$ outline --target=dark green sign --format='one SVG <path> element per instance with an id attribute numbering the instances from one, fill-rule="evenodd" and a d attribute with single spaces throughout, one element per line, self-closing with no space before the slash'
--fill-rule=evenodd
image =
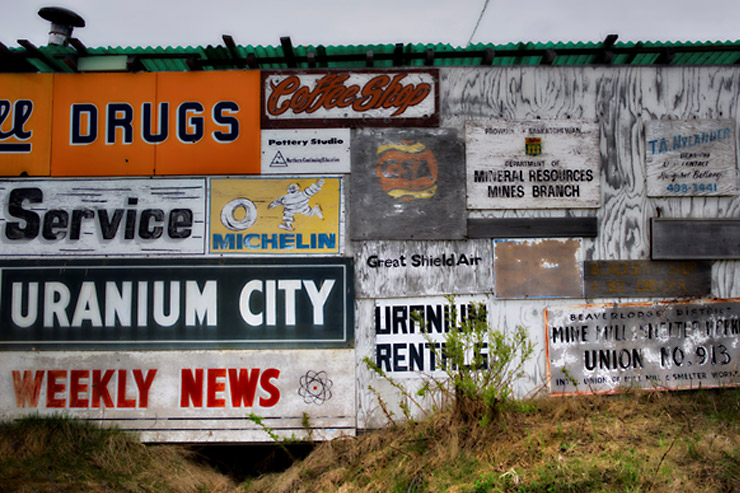
<path id="1" fill-rule="evenodd" d="M 353 281 L 351 259 L 342 258 L 300 261 L 262 259 L 258 262 L 246 260 L 235 261 L 182 259 L 169 261 L 7 262 L 0 264 L 0 349 L 9 350 L 44 349 L 172 349 L 278 347 L 351 347 L 353 343 Z"/>

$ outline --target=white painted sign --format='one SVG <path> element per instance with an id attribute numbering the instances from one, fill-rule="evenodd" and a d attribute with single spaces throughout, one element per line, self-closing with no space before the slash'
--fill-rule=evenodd
<path id="1" fill-rule="evenodd" d="M 446 362 L 443 357 L 446 337 L 452 327 L 459 326 L 462 321 L 471 321 L 476 318 L 487 321 L 491 309 L 489 296 L 481 295 L 455 296 L 452 306 L 445 296 L 418 298 L 380 299 L 375 301 L 374 315 L 373 319 L 375 339 L 374 363 L 384 372 L 394 377 L 435 376 L 443 375 Z M 480 355 L 487 355 L 488 346 L 485 342 L 480 349 Z"/>
<path id="2" fill-rule="evenodd" d="M 0 256 L 102 256 L 115 255 L 148 256 L 205 254 L 205 226 L 206 182 L 204 178 L 165 179 L 132 178 L 128 179 L 104 179 L 0 180 Z"/>
<path id="3" fill-rule="evenodd" d="M 734 122 L 730 120 L 704 120 L 684 121 L 657 120 L 645 122 L 647 192 L 648 196 L 663 197 L 718 196 L 737 194 L 736 166 L 736 152 Z"/>
<path id="4" fill-rule="evenodd" d="M 498 121 L 478 122 L 470 121 L 466 123 L 466 166 L 467 208 L 472 209 L 597 208 L 600 204 L 600 171 L 599 130 L 597 124 L 584 121 L 568 120 L 544 121 Z"/>
<path id="5" fill-rule="evenodd" d="M 0 418 L 6 420 L 32 415 L 47 416 L 59 414 L 97 422 L 140 433 L 142 441 L 163 442 L 237 442 L 272 441 L 264 426 L 285 437 L 306 437 L 304 415 L 316 439 L 329 439 L 344 434 L 354 435 L 355 430 L 355 378 L 353 370 L 354 354 L 352 350 L 236 350 L 228 351 L 94 352 L 5 352 L 0 363 Z M 264 427 L 247 418 L 251 413 L 262 419 Z"/>
<path id="6" fill-rule="evenodd" d="M 371 241 L 355 243 L 355 260 L 356 294 L 357 298 L 373 298 L 415 296 L 448 294 L 452 292 L 473 294 L 491 292 L 493 284 L 493 273 L 492 246 L 490 240 L 472 240 L 467 242 L 459 241 Z"/>
<path id="7" fill-rule="evenodd" d="M 717 387 L 740 384 L 740 299 L 718 300 L 702 300 L 682 303 L 666 302 L 662 303 L 610 304 L 547 308 L 546 313 L 546 332 L 549 360 L 550 392 L 557 394 L 580 392 L 615 392 L 632 388 L 655 389 L 676 389 Z"/>
<path id="8" fill-rule="evenodd" d="M 297 174 L 312 173 L 321 174 L 350 172 L 350 128 L 337 129 L 273 130 L 262 130 L 261 135 L 261 174 Z"/>

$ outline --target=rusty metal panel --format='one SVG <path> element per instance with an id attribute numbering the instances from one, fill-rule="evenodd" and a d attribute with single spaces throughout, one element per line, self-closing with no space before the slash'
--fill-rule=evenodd
<path id="1" fill-rule="evenodd" d="M 683 197 L 737 195 L 736 172 L 736 154 L 735 123 L 731 120 L 696 120 L 686 121 L 664 120 L 654 120 L 645 122 L 647 195 L 654 197 Z"/>
<path id="2" fill-rule="evenodd" d="M 494 269 L 495 297 L 501 299 L 542 298 L 579 298 L 583 296 L 581 239 L 541 239 L 539 240 L 494 240 Z"/>
<path id="3" fill-rule="evenodd" d="M 466 231 L 466 217 L 464 183 L 464 145 L 456 130 L 448 129 L 365 129 L 356 131 L 353 138 L 350 204 L 350 220 L 351 238 L 355 240 L 388 240 L 436 239 L 441 240 L 464 239 Z"/>
<path id="4" fill-rule="evenodd" d="M 272 441 L 265 429 L 247 418 L 252 413 L 264 419 L 264 424 L 281 436 L 301 436 L 306 433 L 303 425 L 305 412 L 315 438 L 324 439 L 343 434 L 353 435 L 355 431 L 355 373 L 346 370 L 354 365 L 354 351 L 348 349 L 320 350 L 77 352 L 5 352 L 0 362 L 0 418 L 7 420 L 33 415 L 48 416 L 60 413 L 139 433 L 142 440 L 160 442 L 249 442 Z"/>
<path id="5" fill-rule="evenodd" d="M 601 202 L 600 189 L 600 179 L 601 159 L 599 149 L 599 126 L 593 122 L 570 120 L 536 121 L 512 121 L 466 122 L 466 149 L 467 205 L 469 209 L 527 209 L 550 208 L 598 208 Z"/>
<path id="6" fill-rule="evenodd" d="M 433 295 L 444 295 L 454 293 L 489 293 L 493 287 L 491 242 L 484 240 L 435 242 L 394 241 L 358 242 L 354 243 L 355 257 L 356 293 L 357 298 L 378 298 Z"/>
<path id="7" fill-rule="evenodd" d="M 33 256 L 61 256 L 65 257 L 123 255 L 127 256 L 200 255 L 205 254 L 206 208 L 206 178 L 153 179 L 141 178 L 97 179 L 60 179 L 33 179 L 0 181 L 0 256 L 28 257 Z"/>
<path id="8" fill-rule="evenodd" d="M 651 218 L 651 257 L 655 260 L 708 259 L 740 259 L 740 219 L 693 219 Z"/>
<path id="9" fill-rule="evenodd" d="M 268 71 L 262 72 L 262 128 L 314 128 L 337 127 L 396 127 L 401 126 L 434 127 L 439 125 L 439 94 L 438 69 L 381 70 L 328 70 Z"/>
<path id="10" fill-rule="evenodd" d="M 614 260 L 584 261 L 584 289 L 586 298 L 664 297 L 669 298 L 706 296 L 711 294 L 711 281 L 712 263 L 708 261 L 659 261 L 637 260 Z"/>
<path id="11" fill-rule="evenodd" d="M 656 389 L 674 389 L 720 387 L 740 384 L 738 337 L 740 333 L 740 299 L 704 300 L 681 303 L 676 302 L 590 305 L 548 308 L 545 314 L 550 390 L 553 394 L 567 394 L 577 392 L 618 392 L 633 388 Z"/>

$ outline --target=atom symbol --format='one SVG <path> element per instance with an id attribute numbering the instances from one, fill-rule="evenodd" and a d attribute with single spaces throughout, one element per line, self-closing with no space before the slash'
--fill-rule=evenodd
<path id="1" fill-rule="evenodd" d="M 314 403 L 320 405 L 332 398 L 332 393 L 330 389 L 333 385 L 332 381 L 328 379 L 325 371 L 316 372 L 309 370 L 305 375 L 300 378 L 300 386 L 298 393 L 303 399 L 306 404 Z"/>

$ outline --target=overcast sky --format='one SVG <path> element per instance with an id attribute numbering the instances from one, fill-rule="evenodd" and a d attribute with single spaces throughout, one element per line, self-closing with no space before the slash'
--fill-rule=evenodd
<path id="1" fill-rule="evenodd" d="M 444 43 L 466 47 L 487 0 L 130 0 L 62 0 L 58 1 L 0 0 L 0 42 L 14 48 L 18 39 L 28 39 L 36 45 L 47 44 L 49 23 L 37 16 L 38 9 L 47 6 L 61 6 L 73 10 L 85 19 L 87 26 L 75 30 L 74 35 L 88 47 L 111 46 L 176 46 L 222 44 L 222 34 L 232 34 L 237 44 L 278 46 L 280 36 L 290 36 L 294 45 L 335 45 L 411 43 Z M 524 41 L 550 41 L 599 42 L 609 33 L 619 34 L 619 41 L 740 41 L 740 0 L 618 0 L 611 2 L 600 0 L 490 0 L 471 42 L 501 44 Z"/>

